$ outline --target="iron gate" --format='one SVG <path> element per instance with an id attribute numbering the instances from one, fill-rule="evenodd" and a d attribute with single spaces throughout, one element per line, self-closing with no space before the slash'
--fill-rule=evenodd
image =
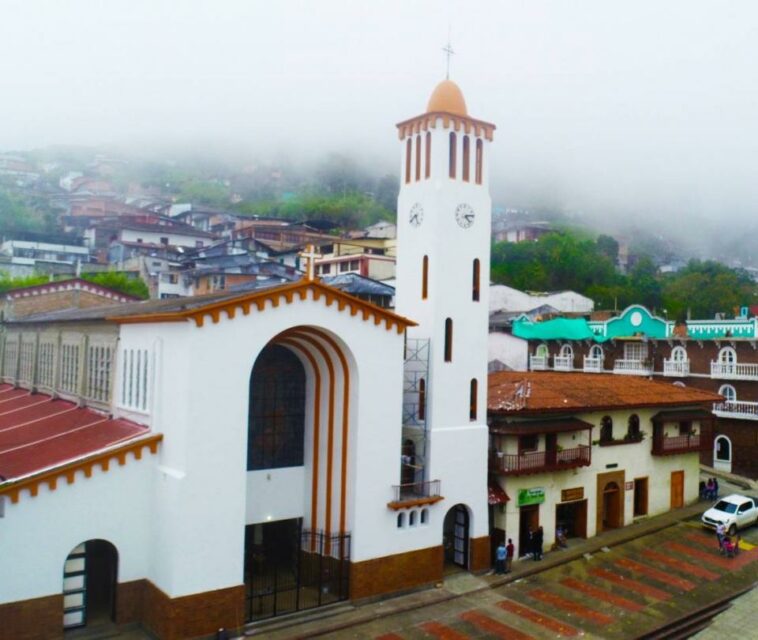
<path id="1" fill-rule="evenodd" d="M 340 535 L 327 535 L 322 532 L 302 529 L 302 519 L 296 519 L 248 526 L 246 530 L 245 556 L 246 616 L 247 621 L 254 621 L 334 603 L 348 598 L 349 582 L 350 534 Z"/>

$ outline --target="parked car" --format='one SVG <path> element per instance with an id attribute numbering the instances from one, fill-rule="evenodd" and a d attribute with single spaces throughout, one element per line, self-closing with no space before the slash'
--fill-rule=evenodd
<path id="1" fill-rule="evenodd" d="M 730 536 L 734 535 L 737 529 L 746 527 L 758 522 L 758 501 L 754 498 L 736 494 L 732 494 L 721 499 L 712 507 L 705 512 L 701 519 L 703 525 L 715 529 L 720 523 L 724 524 Z"/>

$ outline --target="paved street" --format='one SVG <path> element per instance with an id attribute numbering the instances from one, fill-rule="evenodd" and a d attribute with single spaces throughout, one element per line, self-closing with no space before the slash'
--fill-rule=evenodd
<path id="1" fill-rule="evenodd" d="M 618 639 L 633 637 L 707 604 L 753 582 L 758 571 L 758 548 L 748 544 L 735 559 L 719 556 L 714 534 L 701 529 L 697 522 L 690 521 L 595 554 L 589 559 L 582 558 L 496 588 L 481 591 L 395 617 L 387 617 L 330 635 L 334 638 L 369 638 L 379 640 L 409 640 L 419 638 L 437 638 L 445 640 L 461 640 L 467 638 L 511 638 L 518 640 L 554 638 L 558 636 Z M 758 538 L 758 527 L 752 527 L 750 539 Z"/>
<path id="2" fill-rule="evenodd" d="M 701 527 L 700 516 L 709 503 L 701 502 L 685 509 L 653 518 L 582 541 L 572 541 L 569 550 L 547 553 L 544 562 L 521 561 L 514 565 L 514 576 L 473 576 L 465 572 L 447 577 L 442 587 L 354 607 L 348 606 L 338 614 L 315 620 L 304 619 L 301 624 L 280 628 L 250 628 L 248 635 L 275 640 L 315 637 L 344 639 L 381 640 L 511 638 L 515 640 L 581 636 L 588 638 L 629 639 L 671 621 L 754 583 L 758 572 L 758 525 L 742 531 L 742 551 L 736 559 L 720 556 L 714 533 Z M 720 495 L 738 492 L 751 495 L 756 493 L 722 481 Z M 745 625 L 744 614 L 734 611 L 735 625 Z M 726 625 L 729 611 L 716 621 Z"/>

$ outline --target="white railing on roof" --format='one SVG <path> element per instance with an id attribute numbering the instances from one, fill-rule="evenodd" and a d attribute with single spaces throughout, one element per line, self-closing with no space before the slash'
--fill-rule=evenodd
<path id="1" fill-rule="evenodd" d="M 557 371 L 573 371 L 573 356 L 566 356 L 554 355 L 554 369 Z"/>
<path id="2" fill-rule="evenodd" d="M 652 366 L 649 361 L 645 361 L 638 359 L 618 359 L 614 361 L 614 373 L 628 375 L 651 375 L 653 371 Z"/>
<path id="3" fill-rule="evenodd" d="M 594 357 L 584 356 L 584 363 L 583 368 L 584 372 L 594 372 L 598 373 L 603 372 L 603 357 Z"/>
<path id="4" fill-rule="evenodd" d="M 549 370 L 548 360 L 548 356 L 540 356 L 532 355 L 529 360 L 530 370 Z"/>
<path id="5" fill-rule="evenodd" d="M 752 420 L 758 420 L 758 402 L 736 401 L 726 401 L 718 403 L 714 403 L 713 408 L 713 412 L 717 417 L 736 418 Z"/>
<path id="6" fill-rule="evenodd" d="M 664 376 L 683 377 L 689 376 L 690 370 L 690 360 L 674 360 L 664 359 L 663 374 Z"/>
<path id="7" fill-rule="evenodd" d="M 711 361 L 711 377 L 730 379 L 758 380 L 758 363 L 724 363 Z"/>

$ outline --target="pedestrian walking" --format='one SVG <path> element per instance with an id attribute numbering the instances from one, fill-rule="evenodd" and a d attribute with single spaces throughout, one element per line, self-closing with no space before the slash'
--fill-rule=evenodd
<path id="1" fill-rule="evenodd" d="M 724 543 L 726 535 L 726 528 L 723 523 L 719 523 L 716 528 L 716 533 L 718 541 L 719 548 L 719 552 L 722 553 L 724 552 Z"/>
<path id="2" fill-rule="evenodd" d="M 507 553 L 505 542 L 503 540 L 496 549 L 495 560 L 495 574 L 505 574 L 505 565 Z"/>
<path id="3" fill-rule="evenodd" d="M 512 539 L 509 538 L 506 548 L 505 573 L 511 573 L 512 564 L 514 553 L 514 545 Z"/>
<path id="4" fill-rule="evenodd" d="M 719 492 L 719 484 L 717 478 L 714 477 L 712 480 L 713 480 L 713 498 L 714 500 L 718 498 Z"/>

